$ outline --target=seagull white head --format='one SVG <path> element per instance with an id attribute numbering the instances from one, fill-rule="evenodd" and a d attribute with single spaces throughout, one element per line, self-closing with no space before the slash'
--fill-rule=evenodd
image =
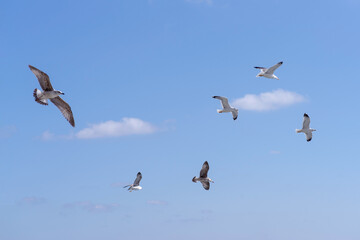
<path id="1" fill-rule="evenodd" d="M 61 91 L 56 90 L 55 92 L 60 95 L 66 95 Z"/>

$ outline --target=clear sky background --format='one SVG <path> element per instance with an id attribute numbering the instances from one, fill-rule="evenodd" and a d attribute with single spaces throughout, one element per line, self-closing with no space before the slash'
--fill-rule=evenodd
<path id="1" fill-rule="evenodd" d="M 331 1 L 238 1 L 234 0 L 36 1 L 4 1 L 0 9 L 1 116 L 0 122 L 0 240 L 61 240 L 65 239 L 88 240 L 129 240 L 138 238 L 156 240 L 208 239 L 249 240 L 353 240 L 360 238 L 359 147 L 359 78 L 357 73 L 360 51 L 359 13 L 360 2 L 353 0 Z M 65 92 L 63 99 L 71 105 L 77 126 L 73 129 L 53 104 L 42 106 L 34 101 L 32 93 L 39 85 L 35 76 L 28 68 L 29 63 L 50 75 L 54 88 Z M 210 163 L 209 176 L 216 182 L 205 192 L 200 183 L 191 182 L 192 177 L 198 175 L 204 160 Z M 233 105 L 239 108 L 239 118 L 234 122 L 230 114 L 219 114 L 220 102 L 213 95 L 227 96 Z M 254 66 L 270 67 L 280 61 L 285 62 L 275 73 L 281 80 L 255 78 L 258 71 Z M 317 129 L 311 142 L 306 142 L 304 134 L 296 134 L 294 129 L 302 127 L 302 119 L 305 112 L 311 117 L 311 127 Z M 133 182 L 139 170 L 143 175 L 141 191 L 128 193 L 122 186 Z"/>

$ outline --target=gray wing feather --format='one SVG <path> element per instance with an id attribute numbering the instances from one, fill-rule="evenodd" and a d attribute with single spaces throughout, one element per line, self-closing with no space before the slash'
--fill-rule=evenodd
<path id="1" fill-rule="evenodd" d="M 213 98 L 221 100 L 222 107 L 225 108 L 230 108 L 230 106 L 228 102 L 228 99 L 225 97 L 217 96 L 213 96 Z"/>
<path id="2" fill-rule="evenodd" d="M 203 187 L 204 187 L 205 190 L 209 190 L 210 186 L 210 183 L 208 182 L 201 182 Z"/>
<path id="3" fill-rule="evenodd" d="M 266 71 L 268 69 L 264 67 L 255 67 L 253 68 L 264 70 L 262 71 Z"/>
<path id="4" fill-rule="evenodd" d="M 236 120 L 238 116 L 238 113 L 234 111 L 232 111 L 233 119 L 234 120 Z"/>
<path id="5" fill-rule="evenodd" d="M 283 64 L 283 62 L 280 62 L 278 63 L 266 70 L 266 74 L 273 74 L 275 70 Z"/>
<path id="6" fill-rule="evenodd" d="M 200 178 L 206 178 L 207 176 L 208 171 L 209 169 L 209 165 L 207 161 L 205 161 L 200 172 Z"/>
<path id="7" fill-rule="evenodd" d="M 74 128 L 75 126 L 75 124 L 73 114 L 70 106 L 62 99 L 58 96 L 58 97 L 50 99 L 50 101 L 54 103 L 59 109 L 62 113 L 63 115 L 69 122 Z"/>
<path id="8" fill-rule="evenodd" d="M 139 172 L 138 171 L 137 177 L 134 182 L 133 185 L 134 186 L 139 186 L 140 182 L 142 178 L 142 174 Z"/>
<path id="9" fill-rule="evenodd" d="M 50 91 L 54 90 L 50 82 L 49 76 L 45 73 L 38 69 L 30 65 L 29 66 L 30 70 L 34 73 L 38 80 L 41 87 L 44 91 Z"/>
<path id="10" fill-rule="evenodd" d="M 310 121 L 310 119 L 308 115 L 306 114 L 304 114 L 303 123 L 303 129 L 309 129 Z"/>

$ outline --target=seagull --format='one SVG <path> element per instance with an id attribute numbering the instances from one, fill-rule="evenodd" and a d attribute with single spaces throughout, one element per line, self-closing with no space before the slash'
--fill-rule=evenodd
<path id="1" fill-rule="evenodd" d="M 305 113 L 304 112 L 303 124 L 303 128 L 301 129 L 296 129 L 297 134 L 298 133 L 302 132 L 305 133 L 306 137 L 306 139 L 309 143 L 312 139 L 312 132 L 315 131 L 316 131 L 316 129 L 312 129 L 309 127 L 310 123 L 310 119 L 308 115 Z"/>
<path id="2" fill-rule="evenodd" d="M 39 89 L 35 88 L 33 95 L 35 99 L 36 102 L 43 105 L 48 105 L 48 99 L 59 108 L 63 115 L 69 122 L 75 128 L 75 124 L 72 111 L 71 112 L 71 108 L 62 98 L 58 97 L 65 94 L 62 92 L 54 89 L 52 86 L 48 75 L 40 70 L 30 65 L 29 66 L 30 70 L 34 73 L 38 80 L 43 92 Z"/>
<path id="3" fill-rule="evenodd" d="M 229 112 L 231 112 L 233 116 L 233 120 L 236 120 L 238 116 L 238 109 L 234 108 L 229 105 L 228 100 L 226 97 L 217 96 L 213 96 L 213 98 L 218 99 L 220 100 L 223 108 L 222 110 L 217 110 L 218 113 Z"/>
<path id="4" fill-rule="evenodd" d="M 255 77 L 264 77 L 274 79 L 280 80 L 279 79 L 278 77 L 274 75 L 274 71 L 284 63 L 282 62 L 280 62 L 271 67 L 267 69 L 268 68 L 260 67 L 255 67 L 253 68 L 260 69 L 260 73 L 256 75 L 258 76 Z"/>
<path id="5" fill-rule="evenodd" d="M 139 173 L 138 171 L 137 176 L 133 184 L 125 186 L 124 187 L 124 188 L 129 187 L 128 189 L 131 193 L 132 190 L 141 190 L 142 188 L 139 184 L 142 178 L 142 175 L 140 171 Z"/>
<path id="6" fill-rule="evenodd" d="M 209 165 L 207 161 L 206 160 L 203 164 L 202 168 L 200 172 L 200 176 L 199 178 L 195 177 L 193 177 L 192 181 L 196 183 L 198 181 L 200 181 L 205 190 L 209 190 L 210 186 L 210 182 L 214 183 L 214 181 L 207 177 L 207 174 L 209 169 Z"/>

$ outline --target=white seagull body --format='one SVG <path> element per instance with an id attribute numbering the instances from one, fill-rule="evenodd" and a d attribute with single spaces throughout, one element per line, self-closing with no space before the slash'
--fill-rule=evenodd
<path id="1" fill-rule="evenodd" d="M 255 67 L 253 68 L 260 69 L 260 73 L 256 75 L 258 76 L 255 77 L 264 77 L 272 79 L 276 79 L 279 80 L 279 78 L 278 77 L 274 75 L 274 71 L 284 63 L 282 62 L 280 62 L 278 63 L 273 66 L 269 68 L 259 67 Z"/>
<path id="2" fill-rule="evenodd" d="M 209 169 L 209 165 L 207 161 L 206 160 L 203 164 L 202 168 L 200 172 L 200 177 L 193 177 L 192 181 L 196 183 L 198 181 L 200 181 L 205 190 L 209 190 L 210 186 L 210 182 L 214 183 L 215 182 L 211 179 L 207 177 L 207 174 Z"/>
<path id="3" fill-rule="evenodd" d="M 72 126 L 75 127 L 75 124 L 72 111 L 71 112 L 71 108 L 61 97 L 60 99 L 59 95 L 64 95 L 64 93 L 60 91 L 55 90 L 52 86 L 48 75 L 40 70 L 30 65 L 29 66 L 30 70 L 34 73 L 38 80 L 40 85 L 43 90 L 43 92 L 40 90 L 36 88 L 34 91 L 33 95 L 35 99 L 36 102 L 43 105 L 48 105 L 48 99 L 56 105 L 59 109 Z"/>
<path id="4" fill-rule="evenodd" d="M 138 171 L 137 176 L 133 184 L 125 186 L 124 187 L 124 188 L 129 187 L 128 189 L 131 193 L 132 190 L 141 190 L 142 188 L 139 184 L 142 178 L 142 175 L 140 171 L 139 173 Z"/>
<path id="5" fill-rule="evenodd" d="M 213 98 L 218 99 L 220 100 L 222 105 L 223 109 L 219 110 L 217 110 L 218 113 L 229 112 L 231 112 L 233 116 L 233 120 L 236 120 L 238 116 L 238 109 L 234 108 L 229 105 L 228 100 L 226 97 L 217 96 L 213 96 Z"/>
<path id="6" fill-rule="evenodd" d="M 301 132 L 305 133 L 306 137 L 306 139 L 308 142 L 312 140 L 312 132 L 317 130 L 315 129 L 311 129 L 310 126 L 310 120 L 309 116 L 305 113 L 304 112 L 303 124 L 303 128 L 301 129 L 296 129 L 297 134 L 298 133 L 302 133 Z"/>

